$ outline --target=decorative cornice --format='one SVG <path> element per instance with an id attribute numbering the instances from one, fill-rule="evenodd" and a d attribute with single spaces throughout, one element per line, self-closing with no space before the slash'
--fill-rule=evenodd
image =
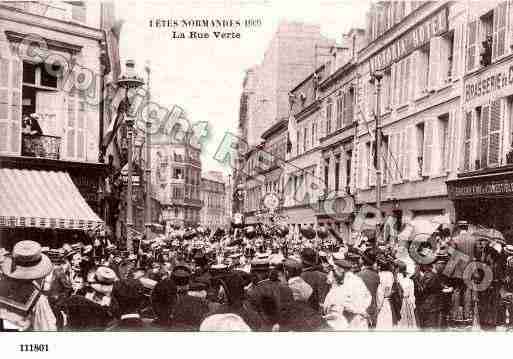
<path id="1" fill-rule="evenodd" d="M 49 49 L 58 51 L 67 52 L 73 55 L 81 52 L 83 47 L 79 45 L 73 44 L 68 43 L 52 39 L 47 38 L 43 38 L 48 48 Z M 7 38 L 9 42 L 20 43 L 29 38 L 30 40 L 31 34 L 27 34 L 11 31 L 6 30 L 5 33 Z"/>

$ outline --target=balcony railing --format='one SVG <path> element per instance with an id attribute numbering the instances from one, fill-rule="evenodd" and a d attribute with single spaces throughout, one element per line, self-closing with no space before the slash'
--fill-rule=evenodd
<path id="1" fill-rule="evenodd" d="M 61 137 L 45 135 L 34 135 L 22 134 L 22 156 L 36 157 L 54 159 L 59 159 L 60 157 Z"/>

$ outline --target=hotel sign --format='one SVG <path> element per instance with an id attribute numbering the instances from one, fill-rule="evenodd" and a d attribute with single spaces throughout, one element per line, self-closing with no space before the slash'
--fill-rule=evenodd
<path id="1" fill-rule="evenodd" d="M 472 198 L 478 197 L 495 196 L 513 196 L 513 178 L 506 179 L 496 180 L 479 183 L 471 182 L 473 183 L 456 183 L 448 184 L 448 190 L 449 198 L 453 199 L 473 197 Z"/>
<path id="2" fill-rule="evenodd" d="M 371 70 L 382 69 L 386 68 L 392 63 L 408 54 L 418 48 L 429 42 L 431 38 L 447 31 L 448 29 L 448 8 L 445 7 L 425 21 L 394 41 L 392 44 L 370 59 Z"/>

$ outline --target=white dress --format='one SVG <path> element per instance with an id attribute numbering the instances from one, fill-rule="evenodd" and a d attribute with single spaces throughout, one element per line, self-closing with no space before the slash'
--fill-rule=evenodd
<path id="1" fill-rule="evenodd" d="M 403 296 L 404 294 L 401 310 L 401 318 L 397 326 L 400 329 L 404 330 L 417 329 L 416 321 L 415 316 L 415 306 L 414 283 L 410 278 L 406 277 L 402 274 L 398 274 L 398 280 L 403 290 Z"/>
<path id="2" fill-rule="evenodd" d="M 393 283 L 394 279 L 393 274 L 389 271 L 383 271 L 379 272 L 380 282 L 377 292 L 377 306 L 378 312 L 376 329 L 381 330 L 387 330 L 394 329 L 393 325 L 392 312 L 390 300 L 390 296 Z"/>
<path id="3" fill-rule="evenodd" d="M 367 330 L 368 326 L 366 317 L 367 315 L 366 311 L 371 302 L 372 298 L 367 288 L 362 280 L 351 272 L 346 272 L 344 276 L 344 281 L 342 285 L 334 284 L 326 296 L 323 307 L 328 323 L 333 330 Z"/>

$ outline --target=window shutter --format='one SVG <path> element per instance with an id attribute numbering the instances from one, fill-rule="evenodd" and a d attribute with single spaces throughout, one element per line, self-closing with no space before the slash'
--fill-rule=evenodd
<path id="1" fill-rule="evenodd" d="M 400 104 L 400 95 L 402 67 L 401 68 L 402 62 L 403 61 L 398 61 L 400 62 L 395 63 L 395 81 L 393 89 L 393 95 L 395 107 L 398 107 Z"/>
<path id="2" fill-rule="evenodd" d="M 367 160 L 368 166 L 367 168 L 368 170 L 369 185 L 372 186 L 376 185 L 376 176 L 374 164 L 374 142 L 373 140 L 367 148 L 369 152 L 367 155 L 368 161 Z"/>
<path id="3" fill-rule="evenodd" d="M 399 181 L 403 182 L 407 178 L 409 170 L 409 154 L 407 149 L 408 143 L 407 145 L 408 140 L 407 135 L 407 131 L 406 129 L 402 131 L 401 131 L 400 135 L 402 139 L 401 142 L 401 149 L 402 157 L 401 162 L 402 160 L 401 172 L 402 176 Z"/>
<path id="4" fill-rule="evenodd" d="M 467 34 L 467 57 L 466 70 L 469 71 L 475 68 L 477 63 L 477 39 L 478 23 L 478 19 L 468 23 Z"/>
<path id="5" fill-rule="evenodd" d="M 456 144 L 455 127 L 456 120 L 455 115 L 456 117 L 456 111 L 454 110 L 449 112 L 448 127 L 448 138 L 447 149 L 445 153 L 445 157 L 443 160 L 445 164 L 444 167 L 446 171 L 452 171 L 454 168 Z"/>
<path id="6" fill-rule="evenodd" d="M 442 54 L 442 50 L 441 46 L 442 40 L 440 36 L 431 38 L 429 45 L 430 49 L 429 55 L 428 86 L 429 91 L 435 91 L 438 89 L 440 82 L 441 58 Z"/>
<path id="7" fill-rule="evenodd" d="M 390 182 L 395 183 L 397 176 L 397 172 L 395 162 L 396 164 L 396 158 L 397 154 L 396 153 L 397 149 L 396 140 L 396 135 L 397 134 L 393 133 L 389 135 L 389 151 L 388 162 L 389 162 L 388 166 Z"/>
<path id="8" fill-rule="evenodd" d="M 423 157 L 423 161 L 422 176 L 430 176 L 431 174 L 432 165 L 433 133 L 433 122 L 430 118 L 424 122 L 424 138 Z"/>
<path id="9" fill-rule="evenodd" d="M 408 171 L 405 175 L 404 180 L 412 180 L 416 178 L 418 173 L 417 158 L 415 150 L 415 137 L 416 139 L 415 126 L 411 125 L 406 128 L 407 135 L 406 138 L 405 152 L 406 150 L 406 158 L 408 162 Z"/>
<path id="10" fill-rule="evenodd" d="M 507 20 L 506 22 L 508 3 L 506 2 L 502 2 L 494 9 L 493 14 L 493 35 L 492 58 L 495 59 L 500 57 L 504 55 L 505 53 L 506 31 L 507 27 Z"/>
<path id="11" fill-rule="evenodd" d="M 21 92 L 22 70 L 22 62 L 15 57 L 9 58 L 4 57 L 0 59 L 0 153 L 4 154 L 21 155 Z"/>
<path id="12" fill-rule="evenodd" d="M 502 140 L 501 131 L 502 125 L 501 112 L 501 100 L 499 99 L 492 102 L 490 108 L 489 140 L 488 147 L 489 145 L 488 158 L 488 165 L 491 167 L 499 166 L 501 160 L 500 156 L 501 146 L 501 138 Z"/>
<path id="13" fill-rule="evenodd" d="M 479 139 L 481 142 L 480 150 L 482 153 L 478 154 L 480 162 L 480 168 L 488 168 L 488 144 L 489 138 L 490 116 L 490 106 L 487 105 L 482 107 L 481 114 L 481 124 L 480 122 L 481 128 L 480 130 L 481 138 Z"/>
<path id="14" fill-rule="evenodd" d="M 409 102 L 410 86 L 410 77 L 411 69 L 410 64 L 411 60 L 410 60 L 412 56 L 410 56 L 405 59 L 403 85 L 403 96 L 402 103 L 404 104 L 408 102 Z"/>
<path id="15" fill-rule="evenodd" d="M 463 141 L 464 145 L 463 152 L 463 168 L 466 172 L 471 169 L 470 163 L 471 145 L 472 123 L 472 111 L 470 111 L 465 114 L 464 134 Z"/>
<path id="16" fill-rule="evenodd" d="M 453 50 L 452 54 L 453 56 L 452 63 L 451 76 L 453 80 L 459 78 L 461 74 L 460 73 L 461 67 L 460 62 L 463 57 L 461 54 L 463 43 L 462 45 L 462 40 L 464 32 L 464 25 L 458 23 L 455 27 L 453 45 Z"/>
<path id="17" fill-rule="evenodd" d="M 415 98 L 417 75 L 416 64 L 417 66 L 417 57 L 416 53 L 414 53 L 409 56 L 410 62 L 410 77 L 408 83 L 409 88 L 409 92 L 407 96 L 410 101 L 414 100 Z"/>
<path id="18" fill-rule="evenodd" d="M 390 78 L 391 84 L 389 90 L 388 97 L 389 95 L 389 100 L 391 108 L 395 108 L 397 101 L 396 103 L 395 95 L 397 87 L 397 79 L 396 81 L 397 73 L 397 65 L 398 64 L 394 63 L 391 66 L 391 80 Z"/>

